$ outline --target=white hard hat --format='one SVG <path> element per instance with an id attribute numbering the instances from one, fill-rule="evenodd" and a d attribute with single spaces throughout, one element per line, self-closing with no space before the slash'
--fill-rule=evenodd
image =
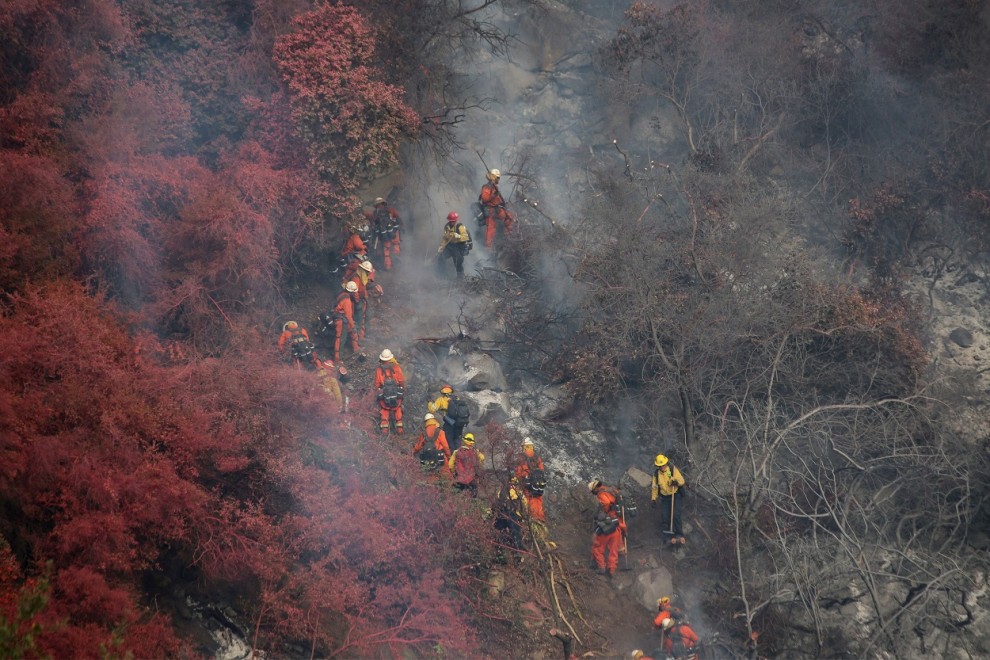
<path id="1" fill-rule="evenodd" d="M 394 357 L 392 353 L 389 349 L 384 349 L 381 353 L 379 357 L 379 361 L 391 361 Z"/>
<path id="2" fill-rule="evenodd" d="M 490 172 L 491 176 L 495 177 L 496 178 L 500 178 L 501 174 L 499 169 L 491 169 Z"/>
<path id="3" fill-rule="evenodd" d="M 534 443 L 531 437 L 527 437 L 523 440 L 522 445 L 525 446 L 534 446 Z"/>
<path id="4" fill-rule="evenodd" d="M 588 483 L 588 487 L 589 491 L 593 491 L 595 488 L 601 485 L 601 480 L 599 479 L 593 479 Z"/>
<path id="5" fill-rule="evenodd" d="M 435 420 L 435 416 L 431 413 L 427 413 L 424 417 L 424 421 Z"/>
<path id="6" fill-rule="evenodd" d="M 344 288 L 347 292 L 354 293 L 358 292 L 358 287 L 356 283 L 352 281 L 349 281 L 344 284 Z"/>
<path id="7" fill-rule="evenodd" d="M 386 203 L 385 199 L 381 197 L 376 197 L 373 203 L 375 206 Z"/>
<path id="8" fill-rule="evenodd" d="M 371 261 L 362 261 L 359 266 L 361 268 L 369 273 L 374 271 L 374 267 Z"/>

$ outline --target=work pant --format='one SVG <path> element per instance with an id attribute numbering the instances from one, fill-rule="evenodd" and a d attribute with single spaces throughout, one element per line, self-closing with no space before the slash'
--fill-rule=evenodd
<path id="1" fill-rule="evenodd" d="M 368 317 L 369 307 L 367 299 L 359 299 L 354 305 L 354 310 L 355 332 L 358 339 L 364 339 L 366 333 L 368 322 Z"/>
<path id="2" fill-rule="evenodd" d="M 451 259 L 454 266 L 457 278 L 461 280 L 464 276 L 464 268 L 463 266 L 465 251 L 463 244 L 455 243 L 449 243 L 444 249 L 443 257 Z"/>
<path id="3" fill-rule="evenodd" d="M 534 521 L 545 522 L 545 515 L 543 505 L 543 495 L 536 496 L 529 492 L 528 497 L 529 516 Z"/>
<path id="4" fill-rule="evenodd" d="M 334 361 L 337 362 L 341 361 L 340 354 L 341 344 L 346 332 L 349 337 L 352 350 L 355 353 L 359 352 L 357 332 L 357 328 L 351 331 L 347 328 L 345 319 L 336 319 L 334 322 L 335 330 L 334 353 Z"/>
<path id="5" fill-rule="evenodd" d="M 496 231 L 496 227 L 497 221 L 501 221 L 505 228 L 506 236 L 511 232 L 513 225 L 513 216 L 502 206 L 497 207 L 483 206 L 483 210 L 485 229 L 485 246 L 489 249 L 493 247 Z"/>
<path id="6" fill-rule="evenodd" d="M 476 498 L 478 493 L 478 487 L 477 478 L 471 482 L 466 484 L 455 481 L 453 484 L 454 488 L 460 491 L 469 490 L 472 498 Z"/>
<path id="7" fill-rule="evenodd" d="M 523 546 L 522 541 L 522 529 L 519 519 L 513 514 L 501 513 L 496 517 L 495 529 L 499 531 L 503 541 L 507 545 L 516 550 L 521 550 Z"/>
<path id="8" fill-rule="evenodd" d="M 617 570 L 619 553 L 622 546 L 622 530 L 618 528 L 608 534 L 602 534 L 595 532 L 592 545 L 592 556 L 595 563 L 599 569 L 608 569 L 609 573 L 613 573 Z"/>
<path id="9" fill-rule="evenodd" d="M 398 232 L 395 232 L 394 237 L 381 240 L 380 242 L 382 246 L 382 261 L 384 270 L 389 271 L 392 267 L 392 255 L 400 255 L 400 245 Z"/>
<path id="10" fill-rule="evenodd" d="M 404 433 L 404 425 L 402 419 L 402 400 L 400 397 L 396 407 L 389 407 L 382 401 L 379 402 L 380 410 L 380 428 L 383 433 L 387 433 L 390 429 L 391 424 L 394 419 L 396 433 L 400 434 Z"/>
<path id="11" fill-rule="evenodd" d="M 444 421 L 443 429 L 451 452 L 455 451 L 460 446 L 464 427 L 464 425 L 460 425 L 450 424 Z"/>
<path id="12" fill-rule="evenodd" d="M 675 495 L 669 496 L 660 495 L 658 505 L 661 511 L 661 526 L 663 531 L 671 531 L 671 501 L 673 498 L 673 536 L 678 537 L 683 536 L 682 521 L 683 493 L 679 492 Z"/>

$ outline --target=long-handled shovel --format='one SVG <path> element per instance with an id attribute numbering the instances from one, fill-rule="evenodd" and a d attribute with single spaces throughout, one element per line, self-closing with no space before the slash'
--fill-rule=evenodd
<path id="1" fill-rule="evenodd" d="M 665 534 L 672 536 L 674 535 L 674 499 L 676 496 L 676 490 L 671 496 L 670 519 L 670 530 L 662 530 L 664 535 Z"/>
<path id="2" fill-rule="evenodd" d="M 625 531 L 623 534 L 623 546 L 622 551 L 620 554 L 623 560 L 621 563 L 620 570 L 625 571 L 630 571 L 632 570 L 629 565 L 628 556 L 628 543 Z M 624 531 L 626 529 L 625 506 L 621 508 L 623 527 Z"/>

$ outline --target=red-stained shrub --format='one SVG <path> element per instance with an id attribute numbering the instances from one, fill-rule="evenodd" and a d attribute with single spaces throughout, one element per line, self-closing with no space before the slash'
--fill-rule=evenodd
<path id="1" fill-rule="evenodd" d="M 337 189 L 328 191 L 336 197 L 326 203 L 342 203 L 353 190 L 357 179 L 375 174 L 395 164 L 400 140 L 416 135 L 419 120 L 413 111 L 404 104 L 402 89 L 382 80 L 375 64 L 375 37 L 365 18 L 352 7 L 327 4 L 294 19 L 295 30 L 277 40 L 274 49 L 274 59 L 288 88 L 289 99 L 297 132 L 308 148 L 311 168 Z M 347 208 L 328 208 L 341 215 Z"/>

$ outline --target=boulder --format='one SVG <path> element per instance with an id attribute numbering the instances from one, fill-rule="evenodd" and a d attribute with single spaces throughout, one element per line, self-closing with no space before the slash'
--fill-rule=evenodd
<path id="1" fill-rule="evenodd" d="M 625 478 L 631 481 L 641 488 L 648 490 L 652 487 L 652 476 L 640 469 L 635 467 L 630 467 L 625 474 Z"/>
<path id="2" fill-rule="evenodd" d="M 673 591 L 672 577 L 669 571 L 664 567 L 660 567 L 641 572 L 637 575 L 632 587 L 632 594 L 649 612 L 655 612 L 657 608 L 657 601 L 662 596 L 670 596 Z"/>
<path id="3" fill-rule="evenodd" d="M 506 390 L 508 386 L 507 382 L 500 366 L 490 355 L 483 353 L 472 353 L 464 358 L 466 381 L 466 388 L 473 391 L 492 390 L 499 392 Z"/>
<path id="4" fill-rule="evenodd" d="M 961 347 L 968 348 L 972 346 L 974 342 L 973 334 L 969 330 L 959 327 L 958 327 L 950 332 L 949 339 Z"/>

